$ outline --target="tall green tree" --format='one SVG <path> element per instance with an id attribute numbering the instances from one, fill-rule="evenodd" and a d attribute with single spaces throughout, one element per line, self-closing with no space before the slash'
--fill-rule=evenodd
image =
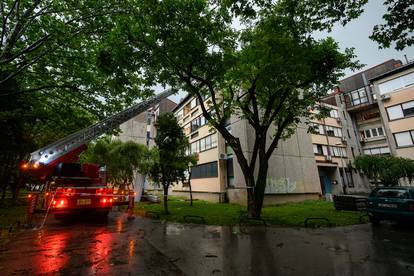
<path id="1" fill-rule="evenodd" d="M 154 183 L 163 186 L 163 194 L 164 210 L 167 215 L 168 213 L 168 193 L 170 186 L 175 184 L 182 180 L 184 172 L 188 169 L 188 166 L 195 158 L 187 154 L 189 145 L 188 140 L 184 133 L 182 128 L 178 123 L 176 117 L 171 113 L 164 113 L 157 118 L 156 126 L 157 132 L 155 140 L 156 147 L 151 150 L 147 163 L 145 171 Z"/>
<path id="2" fill-rule="evenodd" d="M 272 3 L 268 1 L 218 1 L 190 0 L 168 1 L 141 1 L 136 7 L 133 18 L 125 18 L 118 24 L 115 32 L 123 34 L 119 39 L 108 41 L 108 48 L 116 48 L 128 58 L 123 58 L 103 51 L 103 54 L 112 66 L 127 68 L 137 68 L 143 78 L 182 89 L 188 92 L 200 101 L 203 115 L 232 148 L 242 171 L 247 188 L 249 216 L 259 217 L 262 208 L 269 161 L 280 140 L 288 138 L 302 119 L 310 116 L 310 109 L 336 84 L 344 68 L 357 68 L 351 48 L 341 52 L 336 42 L 331 38 L 316 40 L 311 36 L 314 31 L 330 29 L 337 20 L 345 23 L 360 14 L 362 4 L 343 5 L 337 1 L 338 5 L 331 5 L 332 9 L 322 9 L 323 4 L 330 1 L 305 1 L 283 0 Z M 247 121 L 253 130 L 253 146 L 251 152 L 243 149 L 239 138 L 230 133 L 225 126 L 231 115 L 239 116 Z M 237 29 L 233 28 L 235 15 L 243 25 Z M 211 103 L 211 107 L 206 105 L 206 97 Z"/>
<path id="3" fill-rule="evenodd" d="M 107 178 L 109 183 L 123 191 L 130 186 L 133 186 L 134 172 L 143 170 L 143 163 L 148 154 L 148 150 L 146 146 L 132 141 L 123 142 L 119 140 L 114 140 L 109 137 L 105 137 L 96 142 L 89 144 L 87 150 L 83 152 L 80 159 L 82 163 L 95 163 L 106 166 L 107 174 Z"/>

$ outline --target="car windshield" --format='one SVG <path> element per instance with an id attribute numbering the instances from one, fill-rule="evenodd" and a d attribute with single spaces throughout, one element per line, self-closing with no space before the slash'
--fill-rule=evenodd
<path id="1" fill-rule="evenodd" d="M 404 199 L 409 198 L 409 194 L 407 190 L 401 189 L 380 189 L 376 191 L 376 196 L 379 197 L 395 198 Z"/>

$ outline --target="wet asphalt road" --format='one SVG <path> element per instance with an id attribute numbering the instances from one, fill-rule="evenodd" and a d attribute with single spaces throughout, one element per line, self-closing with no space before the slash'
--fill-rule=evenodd
<path id="1" fill-rule="evenodd" d="M 106 224 L 87 221 L 79 221 L 68 224 L 63 224 L 50 219 L 42 230 L 26 230 L 0 252 L 0 275 L 37 275 L 41 274 L 80 275 L 414 275 L 414 228 L 410 226 L 398 226 L 394 224 L 384 224 L 379 227 L 373 227 L 369 224 L 328 229 L 260 228 L 261 227 L 245 228 L 173 224 L 139 218 L 128 222 L 125 214 L 113 212 Z"/>

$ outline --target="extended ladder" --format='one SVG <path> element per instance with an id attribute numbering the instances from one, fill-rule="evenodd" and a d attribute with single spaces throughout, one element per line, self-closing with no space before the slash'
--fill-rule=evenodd
<path id="1" fill-rule="evenodd" d="M 57 141 L 31 153 L 29 164 L 34 165 L 47 165 L 73 151 L 90 141 L 111 130 L 117 127 L 123 123 L 145 111 L 152 106 L 158 103 L 165 98 L 175 93 L 175 91 L 168 89 L 163 92 L 120 112 L 92 125 L 67 136 Z"/>

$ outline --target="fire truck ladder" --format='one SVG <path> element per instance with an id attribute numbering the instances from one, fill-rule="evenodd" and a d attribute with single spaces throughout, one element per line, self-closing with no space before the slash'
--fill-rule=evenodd
<path id="1" fill-rule="evenodd" d="M 113 129 L 132 118 L 138 115 L 167 97 L 175 93 L 175 91 L 168 89 L 157 95 L 156 95 L 149 99 L 133 106 L 92 125 L 67 136 L 32 153 L 29 162 L 31 164 L 37 164 L 48 165 L 59 158 L 84 145 L 88 142 Z"/>

